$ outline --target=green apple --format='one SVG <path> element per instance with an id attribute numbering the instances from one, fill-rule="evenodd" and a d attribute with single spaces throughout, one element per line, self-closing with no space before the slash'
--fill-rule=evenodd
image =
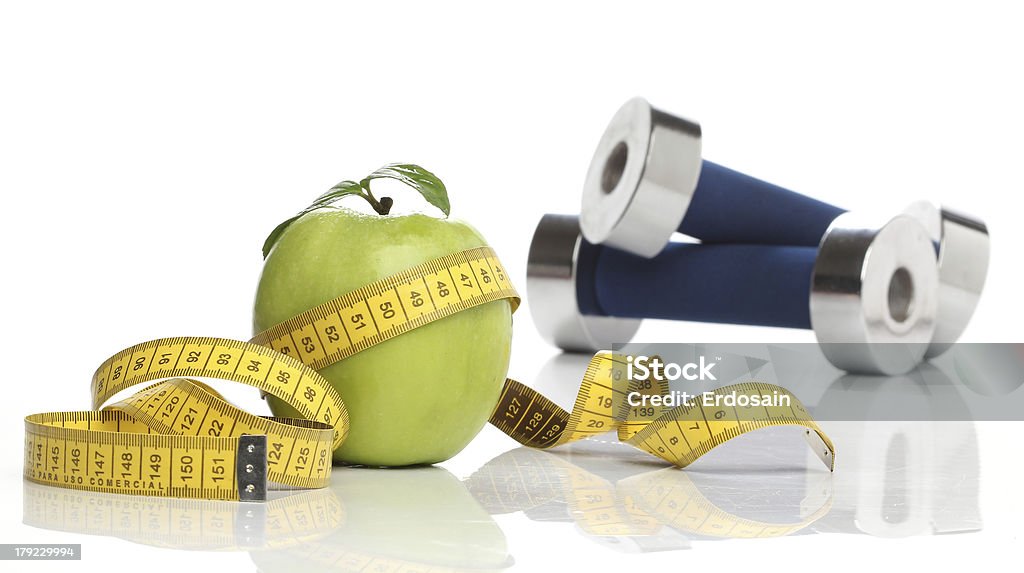
<path id="1" fill-rule="evenodd" d="M 323 369 L 320 373 L 338 390 L 348 409 L 351 425 L 347 440 L 333 453 L 335 462 L 377 466 L 400 466 L 441 462 L 461 451 L 485 424 L 498 399 L 507 372 L 512 334 L 511 307 L 507 300 L 497 300 L 466 310 L 397 336 Z M 379 214 L 364 214 L 342 207 L 328 207 L 322 197 L 305 212 L 281 225 L 270 238 L 255 300 L 254 331 L 259 332 L 304 311 L 374 281 L 453 252 L 486 245 L 482 236 L 467 223 L 419 214 L 396 216 L 387 214 L 392 202 L 385 197 L 378 201 L 369 194 L 367 178 L 356 191 L 346 182 L 334 187 L 347 190 L 341 196 L 358 194 L 370 201 Z M 267 396 L 274 415 L 297 416 L 297 412 L 279 399 Z M 432 204 L 438 204 L 437 196 L 421 191 Z"/>

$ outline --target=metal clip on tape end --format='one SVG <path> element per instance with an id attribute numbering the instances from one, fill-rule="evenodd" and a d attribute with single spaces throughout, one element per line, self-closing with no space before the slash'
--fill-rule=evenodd
<path id="1" fill-rule="evenodd" d="M 240 501 L 265 501 L 267 497 L 267 435 L 244 435 L 239 437 L 239 444 L 236 459 L 236 480 Z"/>
<path id="2" fill-rule="evenodd" d="M 937 277 L 933 245 L 921 223 L 904 214 L 887 221 L 871 220 L 857 213 L 837 217 L 824 236 L 821 248 L 762 245 L 713 245 L 673 243 L 651 260 L 605 246 L 591 244 L 579 235 L 575 216 L 545 215 L 537 226 L 529 256 L 527 287 L 533 318 L 544 337 L 565 350 L 598 350 L 612 343 L 628 343 L 643 318 L 813 329 L 826 357 L 839 369 L 872 374 L 900 374 L 913 369 L 922 359 L 935 329 Z"/>
<path id="3" fill-rule="evenodd" d="M 666 248 L 673 233 L 679 232 L 707 243 L 720 243 L 819 247 L 831 225 L 845 210 L 701 159 L 701 129 L 698 123 L 656 109 L 642 98 L 634 98 L 621 107 L 609 124 L 596 149 L 585 180 L 581 218 L 582 233 L 589 242 L 614 247 L 650 259 Z M 925 226 L 935 245 L 935 259 L 939 267 L 939 306 L 934 337 L 925 354 L 929 359 L 942 353 L 958 339 L 972 315 L 984 284 L 989 254 L 989 238 L 985 224 L 978 219 L 928 202 L 919 202 L 905 210 Z"/>
<path id="4" fill-rule="evenodd" d="M 828 467 L 830 471 L 834 471 L 834 456 L 828 446 L 817 432 L 808 429 L 804 431 L 804 437 L 810 448 L 821 461 Z"/>

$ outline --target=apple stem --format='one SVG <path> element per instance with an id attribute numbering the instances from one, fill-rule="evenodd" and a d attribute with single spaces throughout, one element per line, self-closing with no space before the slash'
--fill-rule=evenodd
<path id="1" fill-rule="evenodd" d="M 361 186 L 365 193 L 360 195 L 369 202 L 375 211 L 380 215 L 388 215 L 393 204 L 393 199 L 386 196 L 382 197 L 379 201 L 375 198 L 367 185 L 361 185 Z"/>

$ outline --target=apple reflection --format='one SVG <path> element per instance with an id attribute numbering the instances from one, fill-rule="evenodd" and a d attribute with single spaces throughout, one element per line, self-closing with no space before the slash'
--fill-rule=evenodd
<path id="1" fill-rule="evenodd" d="M 251 552 L 252 559 L 263 573 L 302 571 L 308 572 L 371 571 L 496 571 L 510 567 L 513 561 L 508 552 L 504 534 L 492 518 L 470 494 L 460 481 L 445 469 L 436 466 L 401 469 L 338 468 L 333 472 L 330 489 L 343 496 L 345 503 L 345 522 L 320 540 L 279 551 Z"/>

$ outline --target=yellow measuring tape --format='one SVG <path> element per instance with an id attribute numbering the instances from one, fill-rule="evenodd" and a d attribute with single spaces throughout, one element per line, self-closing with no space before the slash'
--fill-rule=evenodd
<path id="1" fill-rule="evenodd" d="M 265 500 L 268 482 L 298 488 L 323 487 L 329 480 L 332 452 L 348 434 L 348 417 L 341 397 L 317 370 L 418 327 L 472 307 L 507 298 L 515 311 L 520 300 L 492 249 L 481 246 L 439 258 L 375 282 L 299 314 L 245 342 L 207 337 L 167 338 L 144 343 L 122 351 L 105 361 L 94 374 L 91 387 L 93 408 L 98 408 L 126 389 L 147 382 L 158 382 L 99 411 L 34 414 L 26 417 L 25 478 L 38 483 L 94 491 L 207 499 Z M 681 467 L 723 442 L 751 430 L 771 425 L 794 424 L 808 427 L 807 434 L 821 437 L 815 448 L 831 468 L 832 445 L 795 398 L 781 388 L 751 383 L 722 390 L 758 393 L 774 391 L 791 396 L 793 408 L 746 411 L 682 406 L 668 411 L 626 408 L 622 399 L 625 391 L 657 392 L 666 390 L 647 380 L 617 388 L 623 373 L 610 353 L 598 353 L 591 362 L 571 414 L 522 383 L 508 379 L 490 422 L 524 445 L 545 449 L 617 428 L 623 440 Z M 255 387 L 292 405 L 305 419 L 262 418 L 239 410 L 194 377 L 230 380 Z M 369 325 L 358 330 L 349 325 Z M 359 315 L 370 320 L 351 320 Z"/>
<path id="2" fill-rule="evenodd" d="M 745 433 L 768 426 L 794 425 L 807 427 L 805 434 L 815 452 L 829 468 L 833 469 L 834 447 L 830 440 L 811 418 L 802 403 L 786 389 L 769 384 L 748 382 L 722 387 L 687 403 L 673 408 L 657 407 L 630 407 L 628 393 L 637 392 L 641 395 L 667 394 L 667 383 L 652 380 L 626 381 L 625 359 L 609 352 L 598 352 L 589 363 L 571 413 L 567 412 L 533 389 L 514 380 L 508 379 L 490 422 L 526 447 L 547 448 L 565 444 L 616 429 L 620 440 L 650 453 L 679 467 L 684 467 L 720 444 Z M 752 397 L 778 396 L 778 401 L 789 405 L 736 407 L 705 404 L 723 404 L 715 397 L 748 398 L 744 403 L 753 404 Z"/>

